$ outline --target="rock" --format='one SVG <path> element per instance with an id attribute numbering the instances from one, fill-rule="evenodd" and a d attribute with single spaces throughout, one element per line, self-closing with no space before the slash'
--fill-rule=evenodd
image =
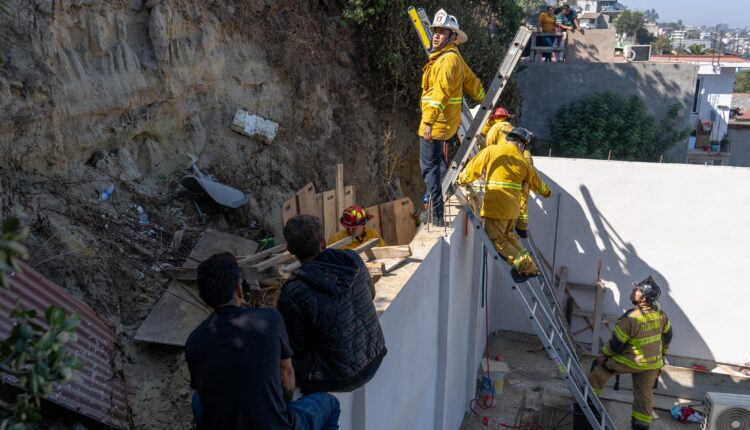
<path id="1" fill-rule="evenodd" d="M 144 0 L 131 0 L 131 9 L 137 12 L 139 12 L 143 9 L 144 5 Z"/>
<path id="2" fill-rule="evenodd" d="M 154 55 L 158 61 L 167 61 L 169 58 L 169 39 L 167 31 L 167 17 L 162 6 L 153 8 L 149 21 L 148 30 L 154 54 Z M 147 8 L 150 1 L 147 2 Z"/>
<path id="3" fill-rule="evenodd" d="M 160 4 L 161 0 L 146 0 L 145 4 L 143 5 L 147 8 L 146 9 L 150 10 Z"/>

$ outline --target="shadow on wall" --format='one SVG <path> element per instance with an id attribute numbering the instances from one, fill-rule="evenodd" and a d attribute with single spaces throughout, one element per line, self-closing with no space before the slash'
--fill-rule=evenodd
<path id="1" fill-rule="evenodd" d="M 551 262 L 553 242 L 554 229 L 556 213 L 559 208 L 559 226 L 557 235 L 556 264 L 558 268 L 563 265 L 568 267 L 569 278 L 578 279 L 595 279 L 599 259 L 602 263 L 601 280 L 617 284 L 617 289 L 609 289 L 614 294 L 607 294 L 604 299 L 604 313 L 615 314 L 618 309 L 621 313 L 632 307 L 629 298 L 633 283 L 652 275 L 662 290 L 660 304 L 668 315 L 675 332 L 674 342 L 689 343 L 690 349 L 696 356 L 711 361 L 715 359 L 709 347 L 689 318 L 671 297 L 671 288 L 669 282 L 660 272 L 641 257 L 634 245 L 625 238 L 620 236 L 604 214 L 600 212 L 593 197 L 585 185 L 579 186 L 585 208 L 572 195 L 543 173 L 538 172 L 554 193 L 560 193 L 560 208 L 555 207 L 554 198 L 543 202 L 544 210 L 536 211 L 532 214 L 532 234 L 538 231 L 542 237 L 535 241 L 545 252 L 545 256 Z M 603 330 L 612 330 L 605 325 Z M 548 231 L 544 226 L 551 226 Z"/>

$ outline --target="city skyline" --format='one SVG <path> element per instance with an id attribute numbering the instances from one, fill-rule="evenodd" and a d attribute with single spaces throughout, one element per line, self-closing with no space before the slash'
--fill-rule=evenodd
<path id="1" fill-rule="evenodd" d="M 694 0 L 661 0 L 657 1 L 651 0 L 620 0 L 621 3 L 630 9 L 640 10 L 649 9 L 655 9 L 659 15 L 659 22 L 675 22 L 680 18 L 685 25 L 708 26 L 714 26 L 720 23 L 727 24 L 732 28 L 744 28 L 750 26 L 750 13 L 747 0 L 713 0 L 709 7 L 705 3 Z"/>

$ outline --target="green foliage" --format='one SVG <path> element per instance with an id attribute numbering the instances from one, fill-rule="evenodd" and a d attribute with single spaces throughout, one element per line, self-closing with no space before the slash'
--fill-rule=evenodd
<path id="1" fill-rule="evenodd" d="M 736 73 L 734 87 L 733 91 L 736 93 L 750 93 L 750 70 L 743 70 Z"/>
<path id="2" fill-rule="evenodd" d="M 65 348 L 65 344 L 77 342 L 75 329 L 80 323 L 80 317 L 77 313 L 67 314 L 62 307 L 52 306 L 45 310 L 43 325 L 36 321 L 36 311 L 17 308 L 11 312 L 10 317 L 14 319 L 14 324 L 8 337 L 0 343 L 0 370 L 17 378 L 25 389 L 9 406 L 14 423 L 8 418 L 0 422 L 0 430 L 23 430 L 27 421 L 41 421 L 41 399 L 51 394 L 55 386 L 70 381 L 74 370 L 82 368 L 83 362 Z M 2 234 L 0 241 L 0 274 L 3 288 L 9 288 L 7 273 L 18 270 L 15 258 L 28 258 L 28 251 L 21 243 L 29 234 L 28 228 L 24 228 L 16 218 L 9 218 L 2 223 Z"/>
<path id="3" fill-rule="evenodd" d="M 629 37 L 635 36 L 639 29 L 644 28 L 645 20 L 643 12 L 630 10 L 625 10 L 620 14 L 615 23 L 615 27 L 618 34 L 623 34 Z"/>
<path id="4" fill-rule="evenodd" d="M 546 0 L 517 0 L 516 3 L 521 9 L 523 14 L 524 19 L 534 25 L 537 25 L 537 20 L 539 15 L 546 10 L 547 4 Z"/>
<path id="5" fill-rule="evenodd" d="M 646 22 L 653 22 L 653 23 L 657 22 L 659 18 L 659 15 L 654 8 L 651 9 L 647 9 L 643 11 Z"/>
<path id="6" fill-rule="evenodd" d="M 691 45 L 682 49 L 682 52 L 686 54 L 693 55 L 707 55 L 710 51 L 702 46 L 703 45 Z"/>
<path id="7" fill-rule="evenodd" d="M 343 15 L 354 29 L 354 34 L 363 50 L 362 57 L 366 59 L 370 77 L 369 85 L 376 103 L 387 103 L 393 106 L 419 106 L 421 75 L 426 57 L 406 10 L 414 2 L 402 0 L 387 1 L 383 0 L 346 0 Z M 442 8 L 457 18 L 461 28 L 469 37 L 468 43 L 459 46 L 461 54 L 486 87 L 490 82 L 509 44 L 522 22 L 523 12 L 512 0 L 427 0 L 417 5 L 424 8 L 431 21 L 435 12 Z M 517 97 L 518 92 L 506 91 L 501 98 L 513 108 L 512 97 Z"/>
<path id="8" fill-rule="evenodd" d="M 654 54 L 669 54 L 672 52 L 673 48 L 671 39 L 664 37 L 658 37 L 653 40 L 651 44 L 652 46 L 652 50 Z"/>
<path id="9" fill-rule="evenodd" d="M 637 43 L 641 45 L 647 45 L 652 43 L 656 38 L 649 31 L 642 27 L 637 30 L 635 35 Z"/>
<path id="10" fill-rule="evenodd" d="M 606 159 L 611 154 L 612 159 L 625 160 L 656 161 L 672 145 L 688 136 L 689 130 L 677 130 L 674 125 L 680 110 L 679 104 L 673 104 L 660 121 L 648 113 L 644 101 L 636 96 L 626 97 L 610 92 L 596 94 L 563 107 L 558 112 L 551 125 L 555 152 L 561 156 L 584 158 Z"/>

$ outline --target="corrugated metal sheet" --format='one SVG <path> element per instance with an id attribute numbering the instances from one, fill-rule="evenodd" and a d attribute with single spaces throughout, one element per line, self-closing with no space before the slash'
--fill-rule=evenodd
<path id="1" fill-rule="evenodd" d="M 13 322 L 9 315 L 18 302 L 22 308 L 35 309 L 38 315 L 43 317 L 45 309 L 51 305 L 57 305 L 69 312 L 78 312 L 81 317 L 81 323 L 77 330 L 78 338 L 77 342 L 69 345 L 69 350 L 73 351 L 84 363 L 84 368 L 74 373 L 74 379 L 55 391 L 48 400 L 114 428 L 123 429 L 128 427 L 125 383 L 121 376 L 114 373 L 112 364 L 115 348 L 116 336 L 110 324 L 98 315 L 89 307 L 72 296 L 24 263 L 20 263 L 21 270 L 10 276 L 11 290 L 0 289 L 0 336 L 6 337 L 10 332 Z M 3 380 L 8 383 L 17 385 L 14 377 L 3 374 Z"/>

